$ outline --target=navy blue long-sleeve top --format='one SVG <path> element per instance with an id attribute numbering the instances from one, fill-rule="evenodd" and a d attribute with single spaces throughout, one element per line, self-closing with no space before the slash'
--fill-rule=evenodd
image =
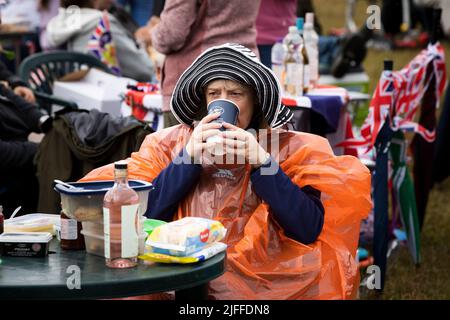
<path id="1" fill-rule="evenodd" d="M 308 186 L 301 188 L 295 185 L 272 158 L 267 162 L 251 173 L 251 180 L 254 192 L 269 205 L 273 216 L 288 237 L 305 244 L 313 243 L 318 237 L 322 229 L 324 220 L 324 208 L 320 199 L 320 191 Z M 149 195 L 148 209 L 146 215 L 149 218 L 171 221 L 178 208 L 180 202 L 198 182 L 202 168 L 199 164 L 192 164 L 188 161 L 181 161 L 182 157 L 186 157 L 187 153 L 184 149 L 177 158 L 153 180 L 154 189 Z M 263 174 L 262 169 L 271 166 L 278 169 L 274 175 Z"/>

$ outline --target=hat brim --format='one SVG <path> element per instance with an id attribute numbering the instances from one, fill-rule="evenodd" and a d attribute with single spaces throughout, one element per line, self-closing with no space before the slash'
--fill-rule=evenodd
<path id="1" fill-rule="evenodd" d="M 270 127 L 275 128 L 279 127 L 290 121 L 293 116 L 293 112 L 281 103 L 281 88 L 278 80 L 271 70 L 262 64 L 251 50 L 240 45 L 234 44 L 227 44 L 210 48 L 200 55 L 184 72 L 179 79 L 175 87 L 171 100 L 170 105 L 172 112 L 179 122 L 191 126 L 202 105 L 202 101 L 205 86 L 210 82 L 217 79 L 223 79 L 236 81 L 240 83 L 245 84 L 255 89 L 256 95 L 263 114 Z"/>

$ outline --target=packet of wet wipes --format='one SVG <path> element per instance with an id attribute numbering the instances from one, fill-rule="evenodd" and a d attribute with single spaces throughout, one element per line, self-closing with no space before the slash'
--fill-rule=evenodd
<path id="1" fill-rule="evenodd" d="M 143 255 L 139 256 L 139 259 L 156 262 L 163 263 L 177 263 L 184 264 L 200 262 L 204 261 L 216 255 L 221 252 L 226 251 L 227 245 L 221 242 L 216 242 L 205 248 L 195 253 L 190 256 L 180 257 L 151 252 Z"/>
<path id="2" fill-rule="evenodd" d="M 154 229 L 147 239 L 146 244 L 146 251 L 149 252 L 162 254 L 172 256 L 182 257 L 189 256 L 201 250 L 210 245 L 223 239 L 226 233 L 224 226 L 218 221 L 203 218 L 193 217 L 185 217 L 185 218 L 162 225 Z"/>

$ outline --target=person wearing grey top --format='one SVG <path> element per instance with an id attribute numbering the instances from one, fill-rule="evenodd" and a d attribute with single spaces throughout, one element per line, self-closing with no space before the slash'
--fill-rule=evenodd
<path id="1" fill-rule="evenodd" d="M 90 0 L 62 0 L 59 14 L 50 21 L 47 27 L 48 40 L 51 45 L 56 46 L 66 45 L 69 51 L 88 52 L 88 43 L 103 14 L 102 11 L 94 9 L 94 1 Z M 140 47 L 123 26 L 113 15 L 108 14 L 110 25 L 112 38 L 115 44 L 119 65 L 123 76 L 131 78 L 140 81 L 152 81 L 154 77 L 154 71 L 152 62 L 145 49 Z M 80 10 L 74 10 L 72 6 L 79 6 Z"/>

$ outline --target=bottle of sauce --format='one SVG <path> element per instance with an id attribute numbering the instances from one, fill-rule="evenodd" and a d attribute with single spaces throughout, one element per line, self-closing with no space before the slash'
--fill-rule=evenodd
<path id="1" fill-rule="evenodd" d="M 4 207 L 0 206 L 0 233 L 1 235 L 4 231 L 4 221 L 3 208 Z"/>
<path id="2" fill-rule="evenodd" d="M 128 185 L 128 171 L 127 163 L 123 161 L 115 162 L 114 178 L 115 180 L 114 186 L 105 194 L 103 207 L 104 227 L 105 257 L 106 266 L 113 268 L 130 268 L 137 266 L 137 260 L 139 244 L 138 234 L 139 226 L 139 218 L 138 214 L 139 200 L 138 194 Z"/>
<path id="3" fill-rule="evenodd" d="M 72 219 L 65 215 L 64 211 L 62 209 L 61 214 L 61 238 L 60 245 L 62 249 L 67 250 L 85 250 L 85 243 L 83 234 L 81 234 L 82 224 L 76 220 Z"/>

